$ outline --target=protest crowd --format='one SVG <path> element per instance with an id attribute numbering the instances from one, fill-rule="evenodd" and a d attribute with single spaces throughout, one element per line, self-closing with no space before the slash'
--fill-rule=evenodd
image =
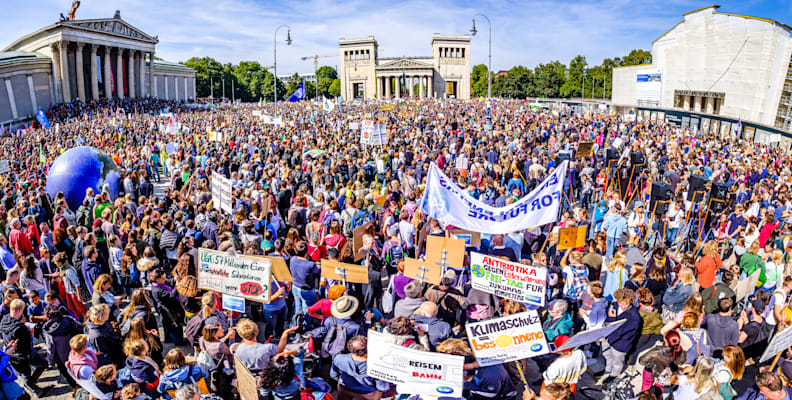
<path id="1" fill-rule="evenodd" d="M 324 399 L 644 399 L 792 399 L 792 354 L 785 330 L 792 320 L 792 195 L 789 151 L 735 137 L 669 126 L 661 122 L 637 122 L 606 114 L 583 114 L 567 109 L 533 109 L 519 100 L 417 100 L 354 102 L 326 108 L 305 101 L 278 105 L 280 120 L 259 118 L 274 115 L 273 105 L 185 104 L 145 98 L 56 105 L 46 112 L 50 128 L 18 126 L 1 136 L 0 159 L 10 160 L 10 170 L 0 177 L 0 297 L 0 392 L 9 400 L 48 396 L 54 387 L 41 384 L 42 373 L 54 368 L 78 399 Z M 91 145 L 112 157 L 122 174 L 116 199 L 104 188 L 88 189 L 79 207 L 70 207 L 63 193 L 46 193 L 48 167 L 63 152 L 79 145 Z M 367 122 L 386 135 L 377 145 L 361 139 Z M 231 184 L 222 207 L 218 180 Z M 244 277 L 228 270 L 247 265 Z M 259 284 L 233 284 L 257 276 Z"/>

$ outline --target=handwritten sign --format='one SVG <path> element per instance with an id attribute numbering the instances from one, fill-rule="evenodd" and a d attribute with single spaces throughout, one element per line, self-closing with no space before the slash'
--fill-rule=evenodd
<path id="1" fill-rule="evenodd" d="M 199 268 L 198 272 L 199 288 L 215 291 L 228 295 L 240 297 L 251 300 L 268 303 L 269 301 L 272 265 L 271 261 L 262 257 L 237 255 L 201 248 L 199 252 Z"/>
<path id="2" fill-rule="evenodd" d="M 471 251 L 471 272 L 473 288 L 505 298 L 538 306 L 543 306 L 545 302 L 545 295 L 547 279 L 547 269 L 513 262 Z"/>
<path id="3" fill-rule="evenodd" d="M 480 366 L 488 366 L 549 353 L 549 348 L 543 330 L 541 321 L 536 311 L 528 311 L 504 317 L 466 324 L 467 335 Z"/>

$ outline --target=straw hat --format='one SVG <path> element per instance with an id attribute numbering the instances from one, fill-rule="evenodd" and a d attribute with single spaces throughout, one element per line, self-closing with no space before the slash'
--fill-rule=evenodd
<path id="1" fill-rule="evenodd" d="M 357 298 L 350 296 L 346 295 L 341 297 L 337 299 L 332 303 L 331 310 L 331 314 L 335 317 L 340 319 L 349 317 L 354 314 L 357 310 L 358 306 L 358 302 Z"/>

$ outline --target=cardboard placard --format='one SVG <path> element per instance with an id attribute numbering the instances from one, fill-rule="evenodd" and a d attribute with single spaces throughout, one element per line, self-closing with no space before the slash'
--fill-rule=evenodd
<path id="1" fill-rule="evenodd" d="M 363 246 L 363 237 L 367 232 L 373 235 L 373 230 L 374 222 L 370 221 L 353 230 L 353 252 L 356 262 L 363 258 L 359 253 L 359 249 Z M 372 233 L 367 231 L 372 230 Z"/>
<path id="2" fill-rule="evenodd" d="M 463 240 L 466 246 L 475 247 L 479 247 L 481 244 L 481 236 L 480 232 L 475 232 L 462 229 L 455 229 L 451 230 L 446 230 L 446 237 L 454 239 Z"/>
<path id="3" fill-rule="evenodd" d="M 586 344 L 595 342 L 610 335 L 613 332 L 621 326 L 626 320 L 620 320 L 609 325 L 593 329 L 580 332 L 571 337 L 564 345 L 556 350 L 556 352 L 566 350 L 585 345 Z"/>
<path id="4" fill-rule="evenodd" d="M 576 158 L 578 158 L 591 157 L 593 149 L 593 146 L 594 142 L 579 142 L 576 154 Z"/>
<path id="5" fill-rule="evenodd" d="M 787 328 L 781 331 L 774 335 L 767 347 L 760 360 L 760 364 L 772 358 L 781 352 L 787 349 L 792 346 L 792 329 Z"/>
<path id="6" fill-rule="evenodd" d="M 261 256 L 272 261 L 272 273 L 276 280 L 283 282 L 292 282 L 293 280 L 290 270 L 284 258 L 276 256 Z"/>
<path id="7" fill-rule="evenodd" d="M 586 226 L 584 225 L 568 228 L 563 228 L 559 230 L 559 239 L 558 250 L 562 250 L 570 248 L 576 248 L 584 246 L 586 241 Z"/>
<path id="8" fill-rule="evenodd" d="M 238 357 L 234 356 L 234 366 L 238 389 L 242 400 L 258 400 L 258 386 L 256 378 L 251 373 L 248 368 L 244 365 Z"/>
<path id="9" fill-rule="evenodd" d="M 365 266 L 354 264 L 343 263 L 335 260 L 323 259 L 321 261 L 321 276 L 328 279 L 332 279 L 338 281 L 345 281 L 349 283 L 369 284 L 368 270 Z M 346 280 L 342 276 L 342 271 L 346 270 Z"/>
<path id="10" fill-rule="evenodd" d="M 392 104 L 387 104 L 389 105 L 382 105 L 381 107 L 381 111 L 390 111 L 394 110 L 396 106 Z"/>
<path id="11" fill-rule="evenodd" d="M 404 275 L 413 279 L 434 284 L 439 285 L 442 277 L 442 267 L 439 265 L 427 263 L 422 261 L 410 258 L 405 258 L 404 271 Z"/>
<path id="12" fill-rule="evenodd" d="M 756 287 L 759 277 L 761 270 L 757 269 L 751 276 L 746 279 L 740 280 L 737 284 L 735 288 L 736 301 L 740 301 L 751 293 Z"/>
<path id="13" fill-rule="evenodd" d="M 476 357 L 480 366 L 489 366 L 536 356 L 549 353 L 549 348 L 543 330 L 541 321 L 536 311 L 532 310 L 504 317 L 473 323 L 466 324 L 467 336 Z"/>
<path id="14" fill-rule="evenodd" d="M 445 251 L 446 260 L 445 258 L 446 267 L 452 267 L 458 269 L 464 268 L 465 246 L 466 244 L 464 240 L 430 235 L 427 237 L 426 254 L 425 259 L 427 263 L 436 264 L 441 267 L 444 249 Z"/>

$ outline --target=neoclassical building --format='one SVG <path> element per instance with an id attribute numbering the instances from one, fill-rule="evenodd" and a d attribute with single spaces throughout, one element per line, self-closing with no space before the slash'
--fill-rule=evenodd
<path id="1" fill-rule="evenodd" d="M 20 38 L 5 48 L 0 55 L 0 123 L 30 118 L 39 109 L 45 109 L 55 103 L 114 97 L 134 97 L 153 96 L 176 100 L 195 99 L 195 70 L 179 64 L 156 59 L 155 48 L 159 41 L 157 37 L 145 33 L 123 20 L 118 10 L 113 18 L 74 20 L 63 20 Z"/>
<path id="2" fill-rule="evenodd" d="M 373 36 L 357 39 L 343 39 L 339 40 L 340 60 L 339 72 L 341 85 L 341 94 L 344 99 L 375 99 L 408 97 L 413 98 L 444 98 L 451 97 L 462 99 L 470 99 L 470 37 L 434 34 L 431 44 L 432 55 L 419 57 L 378 57 L 378 44 Z"/>

